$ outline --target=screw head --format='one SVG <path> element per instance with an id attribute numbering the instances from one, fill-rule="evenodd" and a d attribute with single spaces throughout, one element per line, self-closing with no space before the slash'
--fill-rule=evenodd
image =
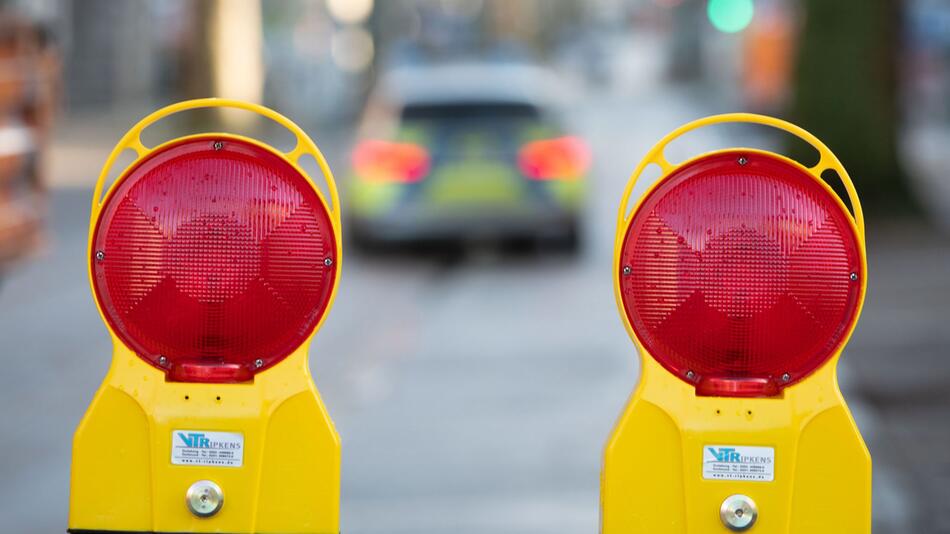
<path id="1" fill-rule="evenodd" d="M 223 507 L 224 501 L 223 493 L 220 487 L 214 482 L 207 480 L 202 480 L 196 482 L 189 487 L 186 493 L 186 504 L 188 508 L 195 516 L 203 518 L 209 517 L 215 515 Z"/>
<path id="2" fill-rule="evenodd" d="M 858 274 L 855 272 L 851 272 L 850 275 L 850 280 L 853 281 L 857 281 L 858 279 Z"/>
<path id="3" fill-rule="evenodd" d="M 167 364 L 167 358 L 164 356 L 159 356 L 158 361 L 159 365 L 164 366 L 168 365 Z"/>
<path id="4" fill-rule="evenodd" d="M 262 359 L 258 358 L 259 359 L 256 359 L 254 363 L 256 368 L 259 368 L 263 366 L 264 362 Z"/>
<path id="5" fill-rule="evenodd" d="M 631 266 L 627 265 L 625 265 L 622 270 L 623 274 L 628 276 L 629 275 L 632 273 L 632 269 Z"/>
<path id="6" fill-rule="evenodd" d="M 324 265 L 328 267 L 332 266 L 333 264 L 333 259 L 329 257 L 328 257 L 324 259 Z"/>
<path id="7" fill-rule="evenodd" d="M 103 261 L 105 257 L 105 254 L 103 250 L 97 250 L 95 253 L 95 257 L 97 261 Z"/>
<path id="8" fill-rule="evenodd" d="M 757 507 L 754 501 L 750 497 L 738 494 L 727 497 L 723 502 L 720 509 L 720 517 L 722 522 L 728 529 L 738 532 L 745 531 L 751 528 L 757 520 Z"/>
<path id="9" fill-rule="evenodd" d="M 738 164 L 743 166 L 747 164 L 748 163 L 748 159 L 744 156 L 742 156 L 737 159 Z"/>
<path id="10" fill-rule="evenodd" d="M 791 375 L 788 373 L 784 373 L 781 378 L 783 382 L 789 382 L 791 378 Z"/>
<path id="11" fill-rule="evenodd" d="M 215 151 L 220 150 L 223 148 L 224 144 L 222 141 L 215 141 L 212 146 Z"/>
<path id="12" fill-rule="evenodd" d="M 691 370 L 687 370 L 685 374 L 686 378 L 691 380 L 695 378 L 695 373 Z"/>

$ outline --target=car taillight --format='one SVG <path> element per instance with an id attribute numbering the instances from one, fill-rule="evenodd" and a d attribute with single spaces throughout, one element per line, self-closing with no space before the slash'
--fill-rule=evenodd
<path id="1" fill-rule="evenodd" d="M 367 140 L 359 143 L 353 151 L 352 156 L 354 169 L 362 178 L 370 181 L 393 182 L 409 183 L 419 181 L 427 175 L 430 169 L 430 157 L 426 148 L 410 143 L 403 143 L 374 140 Z"/>
<path id="2" fill-rule="evenodd" d="M 251 380 L 254 374 L 282 360 L 308 338 L 326 309 L 334 282 L 336 246 L 332 224 L 327 209 L 308 180 L 283 158 L 258 145 L 233 139 L 223 141 L 202 137 L 185 140 L 152 153 L 127 172 L 107 198 L 93 236 L 93 284 L 98 301 L 115 334 L 141 358 L 166 371 L 169 381 L 236 382 Z"/>
<path id="3" fill-rule="evenodd" d="M 591 155 L 589 149 L 581 139 L 569 136 L 552 139 L 533 141 L 526 144 L 518 151 L 518 165 L 522 174 L 531 179 L 545 180 L 552 179 L 574 179 L 582 177 L 590 165 Z"/>
<path id="4" fill-rule="evenodd" d="M 770 396 L 807 376 L 836 352 L 856 319 L 860 302 L 862 267 L 860 248 L 849 215 L 830 189 L 798 167 L 779 158 L 759 153 L 724 152 L 693 161 L 667 176 L 644 199 L 633 218 L 623 242 L 619 260 L 621 298 L 630 324 L 645 349 L 665 368 L 695 386 L 699 395 L 732 396 Z"/>

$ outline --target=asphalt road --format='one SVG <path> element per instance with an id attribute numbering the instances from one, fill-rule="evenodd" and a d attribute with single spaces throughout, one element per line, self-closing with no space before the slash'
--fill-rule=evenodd
<path id="1" fill-rule="evenodd" d="M 637 380 L 637 355 L 621 324 L 613 299 L 610 268 L 616 205 L 628 174 L 651 144 L 677 125 L 714 110 L 686 91 L 660 94 L 646 88 L 642 94 L 607 94 L 580 105 L 572 115 L 577 129 L 594 148 L 595 162 L 584 253 L 577 259 L 532 255 L 510 257 L 479 250 L 453 263 L 413 257 L 347 258 L 338 300 L 311 350 L 311 365 L 320 390 L 344 441 L 342 531 L 352 534 L 594 533 L 598 527 L 598 488 L 601 449 L 611 427 Z M 875 520 L 877 533 L 950 533 L 945 491 L 950 479 L 948 407 L 950 329 L 946 328 L 950 286 L 950 244 L 919 224 L 872 225 L 871 289 L 864 315 L 842 365 L 842 385 L 875 457 Z M 84 187 L 64 187 L 52 192 L 49 248 L 42 257 L 11 274 L 0 292 L 0 519 L 3 532 L 22 534 L 63 532 L 66 524 L 71 435 L 108 366 L 112 347 L 90 296 L 84 260 L 90 190 Z M 64 183 L 87 183 L 125 124 L 116 120 L 82 157 L 81 147 L 60 147 L 79 163 L 60 167 Z M 716 148 L 737 142 L 737 132 L 717 130 L 689 138 L 685 151 Z M 339 167 L 344 140 L 314 133 Z"/>

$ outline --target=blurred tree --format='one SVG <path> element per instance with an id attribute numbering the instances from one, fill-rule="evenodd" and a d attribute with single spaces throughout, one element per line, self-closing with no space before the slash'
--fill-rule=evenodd
<path id="1" fill-rule="evenodd" d="M 803 0 L 805 19 L 797 62 L 791 118 L 824 141 L 838 156 L 856 183 L 864 204 L 879 211 L 904 211 L 914 207 L 898 156 L 898 68 L 902 0 Z M 789 150 L 804 161 L 809 158 L 797 144 Z"/>

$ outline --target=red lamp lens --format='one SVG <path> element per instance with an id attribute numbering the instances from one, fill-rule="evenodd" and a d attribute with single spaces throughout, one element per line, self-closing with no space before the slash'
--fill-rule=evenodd
<path id="1" fill-rule="evenodd" d="M 621 253 L 620 278 L 622 298 L 628 319 L 645 349 L 668 370 L 697 386 L 699 394 L 726 396 L 768 396 L 808 375 L 832 356 L 856 321 L 863 275 L 860 249 L 848 215 L 828 190 L 803 170 L 779 158 L 758 154 L 724 153 L 699 159 L 670 174 L 645 198 L 628 229 Z"/>
<path id="2" fill-rule="evenodd" d="M 285 160 L 258 145 L 230 139 L 218 143 L 213 138 L 196 138 L 176 143 L 150 155 L 128 172 L 105 203 L 94 234 L 93 282 L 97 298 L 114 332 L 141 358 L 168 371 L 169 380 L 208 382 L 243 382 L 292 353 L 311 333 L 327 308 L 335 276 L 335 237 L 329 214 L 311 184 Z"/>

